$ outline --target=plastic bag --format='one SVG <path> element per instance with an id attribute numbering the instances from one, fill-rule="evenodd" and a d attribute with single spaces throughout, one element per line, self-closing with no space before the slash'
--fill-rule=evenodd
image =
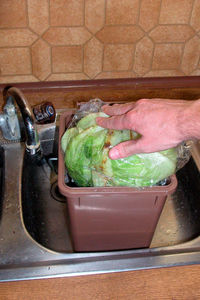
<path id="1" fill-rule="evenodd" d="M 145 186 L 164 185 L 168 182 L 168 178 L 178 170 L 184 166 L 190 157 L 190 149 L 185 142 L 175 148 L 173 148 L 159 152 L 135 154 L 126 158 L 115 160 L 111 160 L 108 156 L 109 150 L 118 143 L 132 139 L 136 139 L 140 137 L 138 133 L 128 130 L 116 130 L 104 129 L 96 124 L 96 117 L 101 116 L 108 117 L 105 113 L 101 112 L 101 108 L 104 102 L 99 99 L 93 99 L 86 103 L 82 104 L 75 114 L 70 123 L 67 130 L 63 136 L 61 142 L 62 148 L 65 154 L 65 163 L 67 168 L 68 174 L 78 186 L 127 186 L 140 188 Z"/>

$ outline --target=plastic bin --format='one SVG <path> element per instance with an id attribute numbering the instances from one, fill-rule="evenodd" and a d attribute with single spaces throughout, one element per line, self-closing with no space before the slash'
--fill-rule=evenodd
<path id="1" fill-rule="evenodd" d="M 157 186 L 140 189 L 129 187 L 71 187 L 66 185 L 64 181 L 65 171 L 64 156 L 60 146 L 60 141 L 72 116 L 72 111 L 68 111 L 63 114 L 60 119 L 59 138 L 59 150 L 58 185 L 60 192 L 67 198 L 70 222 L 70 229 L 73 245 L 75 251 L 93 251 L 116 250 L 149 247 L 158 221 L 167 197 L 174 192 L 177 186 L 177 180 L 175 175 L 172 175 L 170 182 L 167 186 Z"/>

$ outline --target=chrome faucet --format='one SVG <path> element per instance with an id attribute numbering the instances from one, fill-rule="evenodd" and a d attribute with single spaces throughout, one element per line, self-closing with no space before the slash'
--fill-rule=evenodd
<path id="1" fill-rule="evenodd" d="M 32 155 L 33 155 L 40 151 L 40 143 L 36 126 L 35 122 L 35 118 L 32 109 L 30 105 L 23 94 L 18 88 L 14 87 L 9 87 L 4 89 L 3 95 L 6 103 L 3 109 L 4 113 L 0 114 L 0 125 L 4 138 L 10 140 L 17 140 L 21 138 L 20 126 L 19 125 L 19 120 L 17 116 L 16 109 L 14 104 L 14 100 L 15 100 L 20 110 L 25 128 L 26 140 L 26 150 Z"/>

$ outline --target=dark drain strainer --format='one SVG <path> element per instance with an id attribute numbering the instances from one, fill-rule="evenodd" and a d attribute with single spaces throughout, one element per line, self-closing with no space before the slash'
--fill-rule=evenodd
<path id="1" fill-rule="evenodd" d="M 57 201 L 62 203 L 66 203 L 66 199 L 59 191 L 58 184 L 56 180 L 52 185 L 51 188 L 50 192 L 52 197 L 53 197 L 53 199 Z"/>

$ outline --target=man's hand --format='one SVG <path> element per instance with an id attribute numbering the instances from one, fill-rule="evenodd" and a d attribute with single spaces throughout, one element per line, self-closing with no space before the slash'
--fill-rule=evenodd
<path id="1" fill-rule="evenodd" d="M 138 153 L 146 153 L 159 151 L 171 148 L 176 146 L 184 140 L 196 138 L 200 138 L 200 121 L 196 122 L 199 124 L 194 125 L 195 119 L 197 119 L 197 112 L 199 121 L 200 119 L 200 102 L 198 101 L 175 100 L 155 99 L 142 99 L 136 102 L 124 104 L 118 104 L 111 106 L 107 105 L 103 106 L 102 110 L 111 117 L 109 118 L 97 118 L 96 121 L 99 126 L 112 129 L 121 130 L 126 129 L 133 130 L 139 133 L 142 137 L 137 140 L 132 140 L 121 143 L 112 148 L 109 153 L 109 157 L 112 159 L 117 159 L 129 156 Z"/>

